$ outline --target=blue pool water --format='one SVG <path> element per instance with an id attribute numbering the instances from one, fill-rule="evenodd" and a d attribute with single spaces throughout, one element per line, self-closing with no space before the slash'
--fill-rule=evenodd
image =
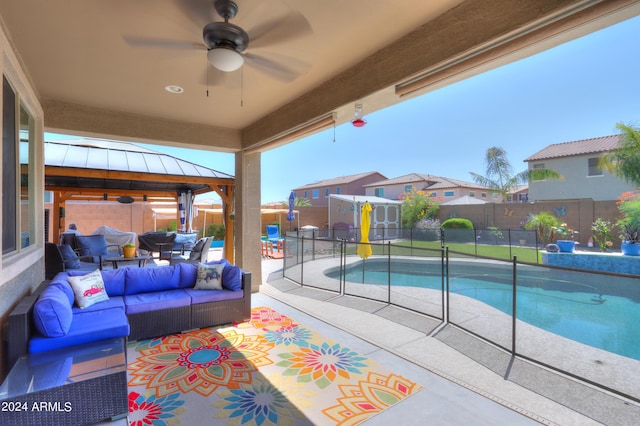
<path id="1" fill-rule="evenodd" d="M 636 296 L 630 298 L 620 294 L 609 294 L 601 289 L 608 283 L 598 286 L 590 284 L 580 275 L 575 275 L 573 280 L 540 273 L 518 275 L 517 318 L 532 325 L 578 342 L 640 361 L 640 303 Z M 473 274 L 451 274 L 449 283 L 451 292 L 475 299 L 493 307 L 507 314 L 512 315 L 512 294 L 511 277 L 506 270 L 488 272 L 475 269 Z M 403 273 L 391 272 L 391 286 L 409 286 L 441 290 L 441 276 L 433 274 L 416 273 L 414 266 L 402 267 Z M 366 284 L 387 284 L 390 275 L 385 271 L 367 270 L 364 275 Z M 363 273 L 361 268 L 347 269 L 346 282 L 363 284 Z M 612 293 L 625 293 L 618 288 Z M 605 277 L 600 280 L 614 280 L 615 278 Z M 628 282 L 630 286 L 640 284 Z"/>

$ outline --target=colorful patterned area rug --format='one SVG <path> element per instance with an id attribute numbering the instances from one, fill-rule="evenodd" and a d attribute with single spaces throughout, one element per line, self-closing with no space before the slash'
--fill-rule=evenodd
<path id="1" fill-rule="evenodd" d="M 370 359 L 338 343 L 325 338 L 313 330 L 267 307 L 253 308 L 251 321 L 222 327 L 209 328 L 152 339 L 130 342 L 127 349 L 128 371 L 129 424 L 134 425 L 194 425 L 198 424 L 243 425 L 356 425 L 422 389 L 420 385 L 393 373 Z"/>

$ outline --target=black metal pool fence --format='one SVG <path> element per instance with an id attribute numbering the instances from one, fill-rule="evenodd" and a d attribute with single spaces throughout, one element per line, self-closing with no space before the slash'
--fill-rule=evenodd
<path id="1" fill-rule="evenodd" d="M 507 261 L 449 249 L 447 241 L 461 237 L 462 233 L 444 233 L 444 243 L 430 248 L 418 247 L 419 237 L 432 238 L 421 233 L 396 231 L 397 238 L 392 240 L 387 233 L 381 233 L 379 239 L 374 236 L 370 243 L 372 255 L 364 260 L 358 255 L 359 233 L 354 228 L 351 234 L 337 236 L 332 230 L 286 233 L 284 248 L 284 277 L 306 287 L 312 287 L 343 295 L 360 297 L 407 309 L 455 326 L 510 353 L 640 403 L 640 391 L 627 380 L 632 371 L 640 373 L 640 345 L 637 354 L 621 354 L 608 351 L 589 341 L 593 329 L 615 322 L 615 330 L 599 338 L 606 340 L 609 348 L 628 345 L 630 339 L 637 343 L 640 333 L 636 323 L 638 315 L 621 315 L 612 320 L 610 308 L 619 297 L 640 305 L 640 280 L 637 276 L 571 269 L 520 261 L 516 255 Z M 496 235 L 487 231 L 463 234 L 469 244 L 496 244 Z M 531 305 L 531 294 L 543 291 L 552 292 L 556 309 Z M 537 241 L 530 231 L 511 231 L 502 241 L 518 241 L 518 245 L 510 248 L 520 247 L 520 237 L 535 248 Z M 491 292 L 498 292 L 504 309 L 493 308 L 483 299 Z M 461 289 L 459 283 L 469 279 L 489 283 L 484 289 L 473 288 Z M 574 307 L 588 310 L 587 318 L 575 318 Z M 404 273 L 408 282 L 393 282 L 395 273 Z M 523 313 L 537 325 L 522 320 Z"/>

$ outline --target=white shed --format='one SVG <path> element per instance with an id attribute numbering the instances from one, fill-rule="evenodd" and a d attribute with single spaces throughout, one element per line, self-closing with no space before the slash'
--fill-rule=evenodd
<path id="1" fill-rule="evenodd" d="M 368 201 L 372 208 L 370 239 L 372 241 L 382 239 L 398 238 L 401 225 L 401 208 L 402 202 L 373 196 L 353 195 L 343 195 L 329 194 L 328 215 L 329 227 L 333 229 L 344 228 L 349 236 L 356 239 L 360 236 L 348 230 L 359 229 L 361 221 L 360 214 L 362 205 Z"/>

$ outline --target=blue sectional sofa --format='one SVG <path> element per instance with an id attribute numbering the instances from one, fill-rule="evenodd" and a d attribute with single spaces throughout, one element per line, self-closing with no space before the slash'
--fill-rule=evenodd
<path id="1" fill-rule="evenodd" d="M 223 289 L 199 289 L 203 277 L 197 277 L 203 265 L 184 263 L 154 268 L 127 268 L 92 272 L 101 276 L 103 284 L 102 296 L 106 299 L 84 308 L 77 307 L 79 300 L 70 283 L 74 276 L 88 278 L 87 271 L 68 271 L 57 274 L 52 281 L 44 283 L 33 295 L 25 297 L 9 316 L 8 327 L 8 359 L 10 367 L 21 354 L 41 352 L 119 337 L 136 340 L 181 332 L 186 330 L 245 320 L 250 317 L 251 303 L 251 274 L 223 260 L 204 264 L 207 268 L 218 265 L 221 273 L 215 285 L 221 285 Z M 90 297 L 95 290 L 91 288 L 84 293 Z"/>

